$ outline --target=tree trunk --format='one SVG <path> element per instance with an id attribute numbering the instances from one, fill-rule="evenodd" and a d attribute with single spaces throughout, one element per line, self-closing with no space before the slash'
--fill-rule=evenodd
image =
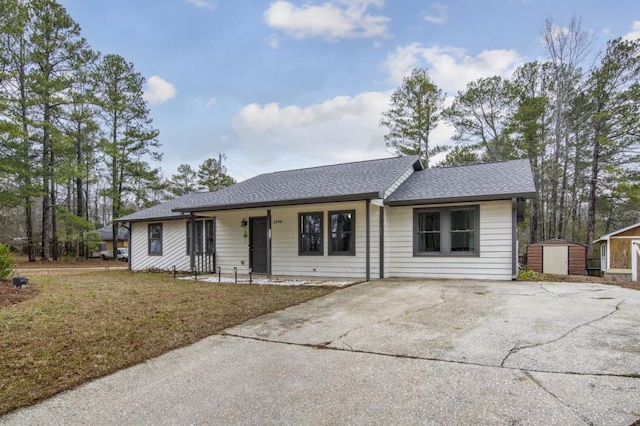
<path id="1" fill-rule="evenodd" d="M 33 227 L 33 220 L 32 207 L 31 205 L 32 201 L 30 197 L 25 197 L 25 223 L 26 227 L 27 247 L 27 253 L 29 262 L 36 262 L 36 256 L 34 244 Z"/>
<path id="2" fill-rule="evenodd" d="M 77 127 L 76 146 L 76 162 L 78 169 L 75 181 L 76 199 L 76 216 L 80 217 L 84 217 L 83 183 L 82 172 L 82 168 L 84 164 L 82 152 L 82 130 L 81 123 L 78 123 Z"/>
<path id="3" fill-rule="evenodd" d="M 49 124 L 51 119 L 50 108 L 48 105 L 44 105 L 43 124 L 42 146 L 43 174 L 43 188 L 42 211 L 42 261 L 50 261 L 50 249 L 52 229 L 51 202 L 50 193 L 51 195 L 52 176 L 51 172 L 52 168 L 51 161 L 51 145 Z"/>
<path id="4" fill-rule="evenodd" d="M 21 160 L 26 168 L 31 161 L 30 154 L 30 148 L 31 144 L 29 136 L 27 99 L 26 76 L 25 64 L 23 60 L 18 69 L 18 76 L 20 95 L 20 117 L 22 128 L 22 145 Z M 33 201 L 31 196 L 32 186 L 31 175 L 28 173 L 22 173 L 22 181 L 23 189 L 26 193 L 25 199 L 25 228 L 27 240 L 27 253 L 29 262 L 36 262 L 36 253 L 34 241 L 34 230 L 32 204 Z M 24 39 L 20 47 L 20 57 L 24 59 Z"/>
<path id="5" fill-rule="evenodd" d="M 565 206 L 567 190 L 567 184 L 568 180 L 567 176 L 568 172 L 569 156 L 569 141 L 567 136 L 565 143 L 565 148 L 563 157 L 562 176 L 560 187 L 559 213 L 557 229 L 557 238 L 562 239 L 566 239 L 565 220 L 566 214 L 565 210 Z"/>
<path id="6" fill-rule="evenodd" d="M 550 194 L 548 210 L 548 234 L 550 238 L 557 238 L 557 217 L 558 195 L 558 180 L 559 156 L 558 152 L 559 148 L 559 144 L 556 144 L 555 151 L 550 166 L 551 170 L 550 177 Z"/>
<path id="7" fill-rule="evenodd" d="M 538 242 L 539 238 L 538 229 L 540 208 L 539 205 L 539 197 L 540 179 L 539 177 L 540 173 L 539 168 L 537 162 L 537 158 L 534 157 L 531 161 L 531 166 L 533 170 L 534 178 L 534 182 L 536 189 L 536 195 L 532 199 L 531 207 L 530 212 L 530 243 Z"/>
<path id="8" fill-rule="evenodd" d="M 51 254 L 54 261 L 59 260 L 59 246 L 57 230 L 57 186 L 55 182 L 52 177 L 51 188 L 51 212 L 52 248 Z M 53 151 L 51 155 L 52 159 L 52 165 L 54 156 Z"/>
<path id="9" fill-rule="evenodd" d="M 598 180 L 600 147 L 599 145 L 600 129 L 598 124 L 596 127 L 593 137 L 593 152 L 591 166 L 591 175 L 589 183 L 588 209 L 587 214 L 587 256 L 590 257 L 593 255 L 593 242 L 595 237 L 596 207 L 597 186 Z"/>

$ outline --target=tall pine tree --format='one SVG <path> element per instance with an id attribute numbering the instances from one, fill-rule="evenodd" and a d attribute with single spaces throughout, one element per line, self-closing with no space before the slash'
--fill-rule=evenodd
<path id="1" fill-rule="evenodd" d="M 146 102 L 143 98 L 144 78 L 134 69 L 134 65 L 118 55 L 110 54 L 104 56 L 96 68 L 94 93 L 105 134 L 100 143 L 105 159 L 105 165 L 109 172 L 108 177 L 109 184 L 106 193 L 112 201 L 112 218 L 115 219 L 122 215 L 124 196 L 135 191 L 129 183 L 138 171 L 143 157 L 149 157 L 155 160 L 160 160 L 161 156 L 156 150 L 159 146 L 157 138 L 159 132 L 153 127 Z M 118 224 L 113 222 L 113 247 L 117 247 Z"/>

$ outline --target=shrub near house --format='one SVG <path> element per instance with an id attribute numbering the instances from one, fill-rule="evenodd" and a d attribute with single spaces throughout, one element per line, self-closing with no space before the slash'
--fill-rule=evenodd
<path id="1" fill-rule="evenodd" d="M 12 272 L 14 263 L 10 250 L 8 246 L 0 243 L 0 280 L 5 280 L 9 278 Z"/>

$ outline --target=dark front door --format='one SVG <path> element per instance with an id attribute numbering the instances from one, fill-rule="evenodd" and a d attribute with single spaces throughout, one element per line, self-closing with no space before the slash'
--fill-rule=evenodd
<path id="1" fill-rule="evenodd" d="M 250 266 L 254 273 L 267 273 L 267 217 L 258 217 L 254 218 L 250 218 L 249 228 L 250 240 Z"/>

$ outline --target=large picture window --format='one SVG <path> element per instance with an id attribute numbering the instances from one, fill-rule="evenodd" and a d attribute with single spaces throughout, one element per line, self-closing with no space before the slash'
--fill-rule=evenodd
<path id="1" fill-rule="evenodd" d="M 207 220 L 203 221 L 195 221 L 195 236 L 194 243 L 195 253 L 213 253 L 215 250 L 215 229 L 214 220 Z M 191 239 L 192 235 L 191 230 L 191 222 L 187 222 L 186 235 L 186 249 L 187 255 L 191 255 Z"/>
<path id="2" fill-rule="evenodd" d="M 320 211 L 319 213 L 299 213 L 299 255 L 323 255 L 322 234 L 322 221 L 323 215 Z"/>
<path id="3" fill-rule="evenodd" d="M 163 243 L 162 240 L 162 224 L 148 224 L 148 256 L 161 256 L 162 254 Z"/>
<path id="4" fill-rule="evenodd" d="M 466 207 L 442 209 L 414 209 L 414 255 L 477 255 L 479 251 L 479 209 L 477 205 L 472 207 Z"/>
<path id="5" fill-rule="evenodd" d="M 355 211 L 351 210 L 352 211 L 339 211 L 329 212 L 329 236 L 328 240 L 329 246 L 329 255 L 355 255 Z"/>

